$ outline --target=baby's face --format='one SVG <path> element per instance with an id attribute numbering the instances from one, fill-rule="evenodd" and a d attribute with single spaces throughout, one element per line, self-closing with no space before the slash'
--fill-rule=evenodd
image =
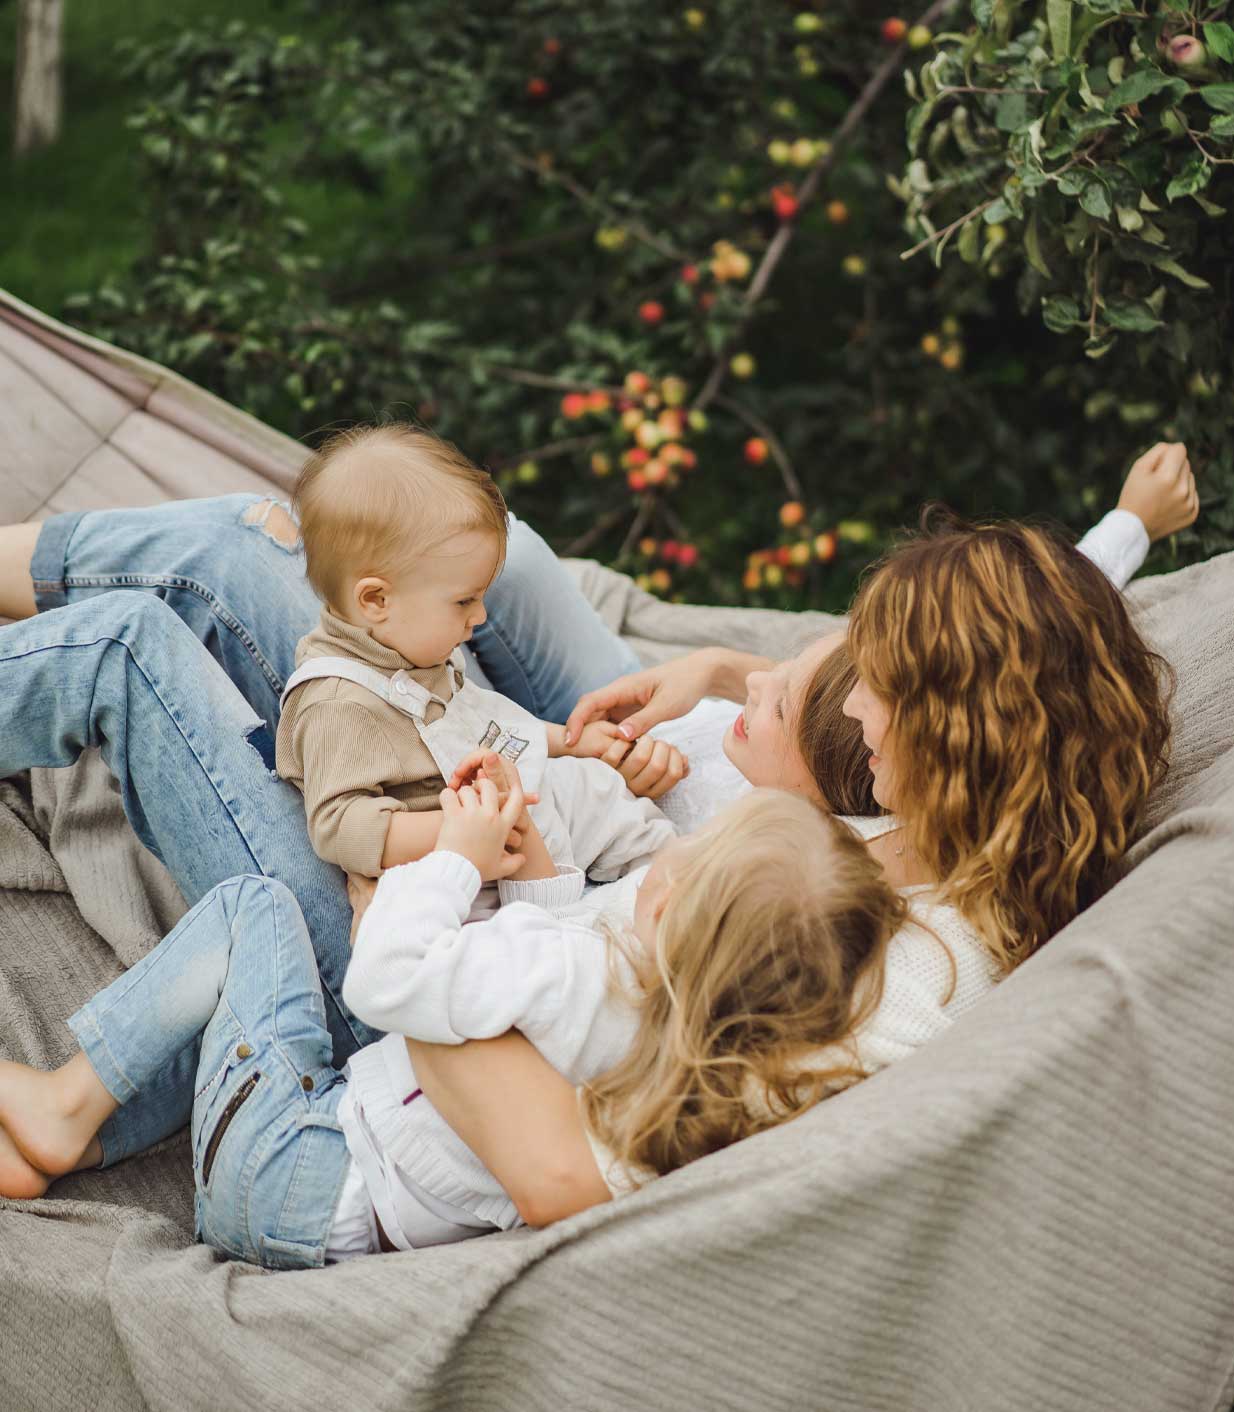
<path id="1" fill-rule="evenodd" d="M 417 560 L 413 568 L 388 586 L 385 596 L 385 617 L 371 628 L 374 639 L 396 651 L 416 667 L 430 667 L 445 661 L 456 647 L 470 638 L 474 629 L 485 622 L 484 596 L 498 569 L 498 546 L 494 535 L 480 531 L 470 531 L 448 539 Z"/>

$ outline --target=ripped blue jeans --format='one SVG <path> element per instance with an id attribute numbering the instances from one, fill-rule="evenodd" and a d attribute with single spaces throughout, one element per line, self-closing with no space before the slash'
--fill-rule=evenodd
<path id="1" fill-rule="evenodd" d="M 30 566 L 41 616 L 0 630 L 0 778 L 34 765 L 69 766 L 87 746 L 98 746 L 119 783 L 126 811 L 141 841 L 166 865 L 190 906 L 228 878 L 256 873 L 286 883 L 302 910 L 321 978 L 327 1026 L 338 1066 L 376 1034 L 349 1015 L 341 999 L 351 916 L 342 873 L 311 852 L 300 795 L 272 774 L 272 741 L 283 683 L 293 668 L 296 641 L 316 623 L 319 607 L 303 575 L 303 558 L 286 513 L 259 495 L 238 495 L 150 508 L 60 515 L 45 522 Z M 475 634 L 474 652 L 491 683 L 546 719 L 563 720 L 579 694 L 639 665 L 632 652 L 605 627 L 542 539 L 512 516 L 507 563 L 486 598 L 490 620 Z M 135 1153 L 184 1126 L 192 1109 L 194 1064 L 186 1054 L 118 1111 L 100 1133 L 106 1164 Z"/>
<path id="2" fill-rule="evenodd" d="M 283 686 L 293 669 L 296 642 L 315 626 L 321 609 L 304 575 L 304 558 L 287 512 L 264 496 L 243 494 L 136 509 L 69 513 L 45 522 L 30 566 L 39 610 L 58 607 L 117 589 L 140 590 L 162 598 L 195 634 L 273 733 Z M 469 673 L 546 721 L 564 722 L 579 696 L 641 666 L 633 650 L 607 628 L 550 548 L 532 528 L 510 514 L 507 560 L 484 600 L 488 617 L 466 649 Z"/>

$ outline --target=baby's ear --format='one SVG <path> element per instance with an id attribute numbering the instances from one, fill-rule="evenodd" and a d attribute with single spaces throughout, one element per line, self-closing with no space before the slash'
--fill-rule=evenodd
<path id="1" fill-rule="evenodd" d="M 353 588 L 352 595 L 355 608 L 366 621 L 372 623 L 380 623 L 385 621 L 389 612 L 389 585 L 383 578 L 367 577 L 357 581 Z"/>

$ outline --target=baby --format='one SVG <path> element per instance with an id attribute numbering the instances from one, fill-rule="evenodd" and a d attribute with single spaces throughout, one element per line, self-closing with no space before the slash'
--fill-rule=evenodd
<path id="1" fill-rule="evenodd" d="M 487 750 L 517 765 L 544 846 L 563 873 L 578 869 L 602 882 L 648 860 L 675 832 L 654 804 L 631 796 L 619 774 L 596 758 L 612 745 L 615 727 L 590 727 L 566 755 L 563 727 L 544 724 L 515 703 L 464 678 L 461 646 L 486 619 L 483 598 L 505 559 L 507 508 L 493 480 L 440 438 L 405 424 L 355 428 L 332 437 L 305 465 L 294 491 L 309 579 L 324 604 L 319 626 L 297 645 L 296 670 L 286 684 L 276 742 L 276 770 L 304 793 L 310 838 L 318 855 L 353 874 L 375 877 L 388 868 L 421 858 L 433 849 L 442 822 L 438 793 L 470 757 Z M 515 856 L 510 854 L 498 875 L 511 898 L 519 896 Z M 481 911 L 494 901 L 491 888 Z"/>

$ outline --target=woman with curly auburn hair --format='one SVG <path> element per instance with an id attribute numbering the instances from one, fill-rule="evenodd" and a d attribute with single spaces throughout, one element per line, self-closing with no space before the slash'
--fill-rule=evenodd
<path id="1" fill-rule="evenodd" d="M 1105 890 L 1142 817 L 1149 793 L 1165 774 L 1170 733 L 1168 702 L 1169 667 L 1148 649 L 1131 622 L 1121 596 L 1093 563 L 1052 532 L 1013 523 L 968 527 L 952 523 L 927 531 L 889 556 L 870 576 L 855 601 L 847 639 L 857 680 L 842 709 L 861 726 L 876 801 L 902 819 L 903 845 L 938 882 L 938 893 L 970 921 L 1005 971 L 1010 971 Z"/>
<path id="2" fill-rule="evenodd" d="M 885 1044 L 866 1058 L 866 1073 L 894 1062 L 949 1027 L 997 978 L 1019 964 L 1106 888 L 1167 762 L 1169 671 L 1138 635 L 1117 592 L 1143 560 L 1149 541 L 1194 521 L 1198 501 L 1185 447 L 1161 445 L 1133 465 L 1119 505 L 1079 546 L 1029 526 L 936 527 L 897 549 L 872 571 L 856 600 L 850 625 L 781 664 L 718 647 L 623 678 L 581 699 L 566 728 L 609 713 L 639 739 L 638 768 L 653 771 L 657 734 L 691 753 L 689 774 L 663 801 L 671 817 L 691 817 L 691 792 L 723 798 L 750 784 L 803 794 L 845 818 L 919 914 L 887 947 L 883 998 L 873 1019 Z M 563 1217 L 611 1195 L 582 1139 L 575 1095 L 516 1034 L 450 1051 L 413 1045 L 416 1073 L 445 1117 L 538 1223 Z M 724 732 L 722 761 L 713 747 L 721 708 L 713 696 L 745 701 Z"/>

